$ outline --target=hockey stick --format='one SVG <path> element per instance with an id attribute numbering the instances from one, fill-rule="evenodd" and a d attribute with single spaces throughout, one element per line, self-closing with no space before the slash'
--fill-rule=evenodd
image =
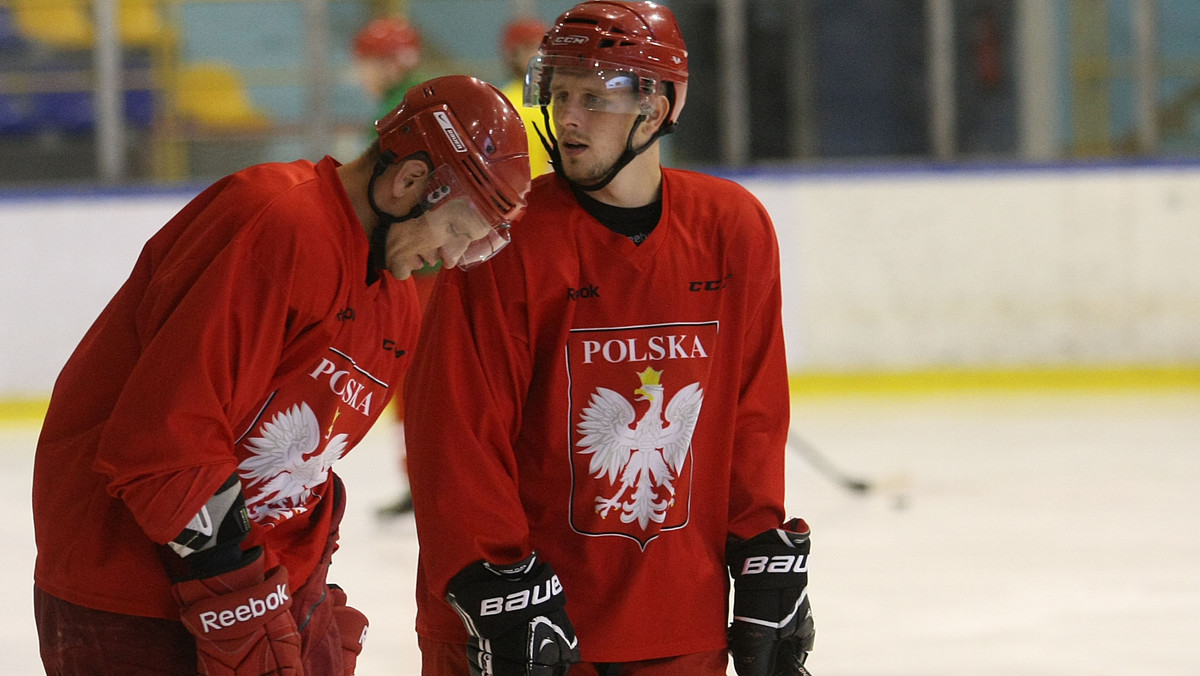
<path id="1" fill-rule="evenodd" d="M 869 482 L 851 477 L 837 468 L 819 451 L 793 429 L 789 429 L 788 436 L 788 445 L 798 451 L 819 472 L 834 483 L 851 492 L 864 494 L 871 491 L 873 487 Z"/>

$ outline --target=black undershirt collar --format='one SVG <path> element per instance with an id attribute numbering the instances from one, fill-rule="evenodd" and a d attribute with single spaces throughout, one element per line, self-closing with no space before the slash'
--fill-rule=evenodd
<path id="1" fill-rule="evenodd" d="M 628 208 L 609 205 L 597 200 L 581 190 L 573 190 L 578 202 L 586 212 L 610 230 L 628 238 L 639 246 L 653 230 L 661 219 L 662 209 L 661 198 L 645 206 Z"/>

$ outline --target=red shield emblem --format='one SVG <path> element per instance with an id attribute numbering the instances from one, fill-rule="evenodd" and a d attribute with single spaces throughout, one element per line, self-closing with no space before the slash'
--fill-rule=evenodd
<path id="1" fill-rule="evenodd" d="M 570 392 L 572 489 L 571 526 L 581 534 L 629 537 L 643 548 L 661 532 L 684 527 L 689 521 L 693 464 L 691 440 L 701 410 L 712 350 L 716 347 L 718 324 L 707 322 L 572 330 L 567 347 Z"/>

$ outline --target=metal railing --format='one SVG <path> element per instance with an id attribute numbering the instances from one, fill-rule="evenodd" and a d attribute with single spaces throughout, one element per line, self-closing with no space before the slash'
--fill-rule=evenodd
<path id="1" fill-rule="evenodd" d="M 37 45 L 30 59 L 7 58 L 0 70 L 0 128 L 5 101 L 28 101 L 33 95 L 86 94 L 92 119 L 88 131 L 56 146 L 37 133 L 0 138 L 0 149 L 9 154 L 27 146 L 73 147 L 72 161 L 90 161 L 88 178 L 107 183 L 184 180 L 232 169 L 253 159 L 275 159 L 269 149 L 281 145 L 312 158 L 330 151 L 337 138 L 360 134 L 367 121 L 343 118 L 333 109 L 334 97 L 352 26 L 340 9 L 351 8 L 364 18 L 382 12 L 407 11 L 434 18 L 451 0 L 0 0 L 0 10 L 15 18 L 32 9 L 60 11 L 53 40 L 17 35 Z M 1112 53 L 1109 3 L 1092 0 L 914 0 L 925 33 L 918 37 L 924 58 L 913 65 L 923 84 L 919 102 L 926 138 L 914 158 L 943 161 L 969 158 L 971 150 L 963 147 L 964 10 L 986 6 L 1008 8 L 1011 30 L 1006 47 L 1012 72 L 1012 159 L 1034 161 L 1126 155 L 1151 156 L 1168 146 L 1200 153 L 1200 130 L 1194 129 L 1200 108 L 1200 54 L 1164 54 L 1160 40 L 1162 4 L 1187 0 L 1128 0 L 1130 53 Z M 687 36 L 701 16 L 713 19 L 710 38 L 688 39 L 694 67 L 684 124 L 699 131 L 673 140 L 683 160 L 736 167 L 762 163 L 759 121 L 765 105 L 778 105 L 791 136 L 782 161 L 809 162 L 823 160 L 828 97 L 840 95 L 838 85 L 818 90 L 820 72 L 818 3 L 806 0 L 664 0 L 679 15 Z M 230 64 L 224 73 L 188 60 L 189 28 L 183 15 L 194 7 L 273 5 L 301 17 L 298 56 L 287 64 Z M 763 50 L 750 19 L 772 2 L 793 26 L 782 44 L 765 46 L 791 69 L 789 79 L 761 84 L 752 71 Z M 457 54 L 455 41 L 473 40 L 477 35 L 427 40 L 435 70 L 466 72 L 475 65 Z M 253 100 L 251 92 L 282 86 L 302 96 L 303 114 L 289 117 Z M 496 23 L 517 12 L 553 16 L 572 4 L 572 0 L 509 0 L 496 6 Z M 1114 122 L 1113 102 L 1115 90 L 1129 93 L 1127 124 Z M 200 85 L 224 79 L 226 100 Z M 203 104 L 228 119 L 223 123 L 196 111 Z M 777 104 L 763 103 L 763 87 L 776 88 Z M 259 29 L 230 21 L 229 32 Z M 34 149 L 27 156 L 54 159 Z M 46 54 L 60 55 L 52 68 Z M 28 30 L 19 20 L 9 29 Z"/>

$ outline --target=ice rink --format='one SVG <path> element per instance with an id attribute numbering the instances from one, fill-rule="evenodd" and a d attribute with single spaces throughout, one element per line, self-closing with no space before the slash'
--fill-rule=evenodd
<path id="1" fill-rule="evenodd" d="M 795 401 L 793 427 L 805 440 L 844 472 L 873 482 L 875 489 L 864 495 L 840 489 L 798 451 L 789 455 L 789 511 L 810 521 L 814 544 L 809 586 L 819 635 L 810 664 L 815 676 L 1060 676 L 1106 674 L 1161 676 L 1200 675 L 1200 391 L 934 394 L 807 398 Z M 417 546 L 411 517 L 381 523 L 373 510 L 394 498 L 398 488 L 393 429 L 384 425 L 337 466 L 349 488 L 349 507 L 331 577 L 373 621 L 359 675 L 418 674 L 413 621 L 412 587 Z M 33 545 L 29 498 L 36 425 L 9 423 L 0 428 L 0 499 L 4 505 L 2 563 L 6 572 L 0 628 L 0 675 L 41 674 L 31 608 Z"/>

